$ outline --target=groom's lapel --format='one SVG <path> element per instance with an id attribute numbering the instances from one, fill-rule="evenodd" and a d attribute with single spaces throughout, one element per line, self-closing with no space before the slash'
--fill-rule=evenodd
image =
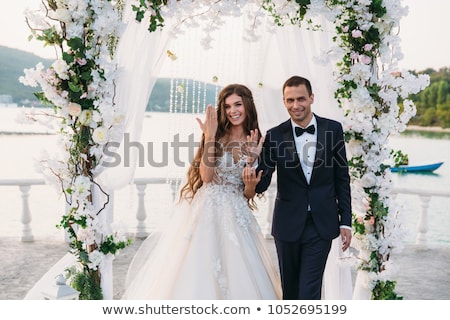
<path id="1" fill-rule="evenodd" d="M 317 133 L 316 152 L 315 156 L 314 165 L 311 177 L 311 181 L 313 181 L 315 174 L 317 174 L 317 169 L 322 165 L 324 165 L 325 160 L 324 156 L 325 152 L 326 140 L 327 139 L 326 134 L 328 127 L 328 123 L 322 118 L 315 115 L 316 119 L 317 127 Z"/>
<path id="2" fill-rule="evenodd" d="M 290 119 L 283 124 L 282 129 L 282 137 L 283 141 L 281 142 L 284 146 L 283 148 L 286 155 L 285 158 L 285 167 L 295 168 L 304 183 L 307 184 L 307 181 L 302 169 L 300 162 L 295 145 L 291 122 Z"/>

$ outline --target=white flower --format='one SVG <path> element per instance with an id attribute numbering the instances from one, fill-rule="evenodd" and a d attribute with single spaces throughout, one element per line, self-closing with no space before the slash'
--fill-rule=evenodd
<path id="1" fill-rule="evenodd" d="M 68 106 L 68 111 L 69 115 L 74 116 L 72 117 L 77 117 L 81 114 L 82 110 L 81 106 L 77 103 L 70 102 Z"/>
<path id="2" fill-rule="evenodd" d="M 363 186 L 366 188 L 374 187 L 376 185 L 376 181 L 377 181 L 376 177 L 373 172 L 369 172 L 365 174 L 364 175 L 361 180 Z"/>
<path id="3" fill-rule="evenodd" d="M 81 175 L 77 175 L 73 184 L 73 191 L 79 194 L 86 194 L 86 193 L 90 194 L 90 192 L 92 184 L 89 177 Z"/>
<path id="4" fill-rule="evenodd" d="M 68 73 L 69 67 L 65 61 L 61 59 L 57 59 L 51 66 L 58 76 L 60 78 L 64 80 L 68 80 L 69 78 Z"/>
<path id="5" fill-rule="evenodd" d="M 19 81 L 23 84 L 27 86 L 36 87 L 40 84 L 40 80 L 42 80 L 41 73 L 42 73 L 44 69 L 44 65 L 40 62 L 36 65 L 36 69 L 31 68 L 27 69 L 24 69 L 24 72 L 25 76 L 23 76 L 19 77 Z"/>
<path id="6" fill-rule="evenodd" d="M 83 242 L 86 245 L 91 245 L 95 243 L 95 236 L 90 228 L 83 228 L 79 227 L 76 233 L 78 240 Z"/>
<path id="7" fill-rule="evenodd" d="M 72 18 L 69 10 L 62 8 L 58 8 L 55 12 L 55 18 L 60 21 L 67 23 L 72 22 Z"/>
<path id="8" fill-rule="evenodd" d="M 98 144 L 105 144 L 108 140 L 108 131 L 106 128 L 102 127 L 97 127 L 93 132 L 92 137 L 93 141 Z"/>
<path id="9" fill-rule="evenodd" d="M 92 110 L 88 110 L 90 109 L 86 110 L 83 110 L 80 115 L 78 121 L 81 125 L 83 125 L 88 126 L 92 120 L 93 114 Z"/>
<path id="10" fill-rule="evenodd" d="M 100 265 L 104 258 L 105 257 L 104 254 L 97 250 L 94 250 L 88 254 L 90 263 L 88 265 L 89 268 L 93 270 L 97 270 L 98 266 Z"/>

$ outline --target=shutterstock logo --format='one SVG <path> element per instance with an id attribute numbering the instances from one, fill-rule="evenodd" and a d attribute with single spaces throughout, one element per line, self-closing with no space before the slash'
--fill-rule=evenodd
<path id="1" fill-rule="evenodd" d="M 183 138 L 179 133 L 175 134 L 170 141 L 150 141 L 145 144 L 137 141 L 130 141 L 130 133 L 125 133 L 124 138 L 122 143 L 112 142 L 106 145 L 104 152 L 104 157 L 101 165 L 105 167 L 114 167 L 118 166 L 129 167 L 133 166 L 138 167 L 146 167 L 148 166 L 156 168 L 171 167 L 178 167 L 187 168 L 192 162 L 199 146 L 199 141 L 195 141 L 194 133 L 189 134 Z M 301 162 L 310 167 L 323 167 L 331 168 L 335 166 L 347 166 L 347 162 L 345 148 L 345 144 L 343 140 L 336 142 L 331 132 L 327 131 L 325 144 L 310 142 L 303 144 L 299 154 L 294 143 L 291 139 L 291 141 L 274 142 L 266 141 L 270 149 L 266 151 L 266 164 L 270 166 L 276 163 L 279 165 L 283 162 L 285 167 L 299 167 Z M 215 166 L 218 152 L 218 144 L 214 142 L 205 144 L 203 158 L 204 164 L 208 166 Z M 243 155 L 249 155 L 248 144 L 237 141 L 231 141 L 226 146 L 227 149 L 232 149 L 237 151 Z M 259 159 L 259 154 L 253 154 L 252 159 Z M 326 143 L 333 147 L 325 148 Z M 319 158 L 316 157 L 317 153 L 321 155 Z"/>
<path id="2" fill-rule="evenodd" d="M 115 167 L 121 165 L 128 167 L 134 165 L 139 167 L 150 166 L 160 168 L 172 165 L 180 167 L 185 167 L 191 163 L 194 157 L 196 151 L 199 145 L 199 142 L 194 141 L 194 134 L 189 134 L 186 140 L 181 141 L 180 134 L 174 134 L 172 141 L 166 141 L 156 142 L 150 141 L 145 144 L 137 141 L 131 141 L 129 133 L 125 133 L 122 144 L 116 142 L 112 142 L 106 145 L 104 152 L 105 158 L 100 165 L 107 167 Z M 136 159 L 136 165 L 133 160 L 133 159 Z"/>

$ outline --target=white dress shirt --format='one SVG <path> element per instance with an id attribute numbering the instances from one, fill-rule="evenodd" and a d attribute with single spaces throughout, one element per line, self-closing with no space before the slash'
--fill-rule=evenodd
<path id="1" fill-rule="evenodd" d="M 295 133 L 295 129 L 298 125 L 291 120 L 292 127 L 296 149 L 300 162 L 302 169 L 308 183 L 310 183 L 311 176 L 314 165 L 316 151 L 317 135 L 317 125 L 315 117 L 313 116 L 310 122 L 304 129 L 311 125 L 314 125 L 316 130 L 315 130 L 314 134 L 312 134 L 305 132 L 301 135 L 297 137 Z"/>

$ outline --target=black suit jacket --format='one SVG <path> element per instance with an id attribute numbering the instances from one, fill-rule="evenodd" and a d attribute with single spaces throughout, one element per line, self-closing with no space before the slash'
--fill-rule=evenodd
<path id="1" fill-rule="evenodd" d="M 291 122 L 289 120 L 269 130 L 266 135 L 258 169 L 263 171 L 262 179 L 256 188 L 256 193 L 263 193 L 270 185 L 273 173 L 277 170 L 277 193 L 273 212 L 272 235 L 277 239 L 284 241 L 295 241 L 299 239 L 304 227 L 309 204 L 314 222 L 322 239 L 334 239 L 340 234 L 340 225 L 351 226 L 352 215 L 351 206 L 350 181 L 342 125 L 338 122 L 315 115 L 317 123 L 317 136 L 316 155 L 309 185 L 304 174 L 296 151 Z"/>

